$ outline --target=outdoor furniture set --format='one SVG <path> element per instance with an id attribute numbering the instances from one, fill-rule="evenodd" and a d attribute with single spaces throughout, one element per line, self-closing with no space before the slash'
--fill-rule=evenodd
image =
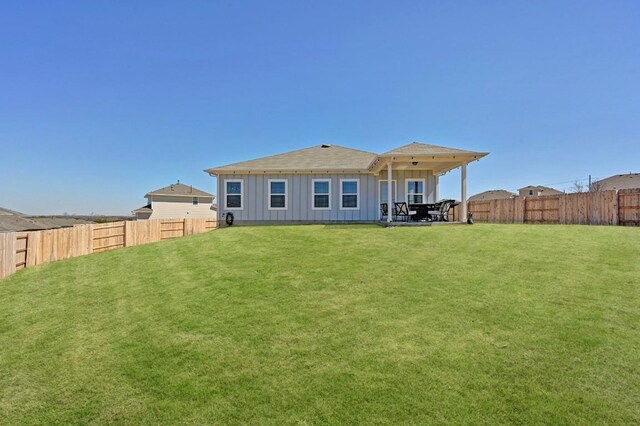
<path id="1" fill-rule="evenodd" d="M 391 212 L 393 221 L 417 221 L 421 222 L 434 221 L 438 221 L 449 222 L 449 213 L 451 209 L 459 204 L 454 200 L 447 199 L 435 203 L 413 204 L 409 204 L 406 202 L 394 202 L 393 207 Z M 381 220 L 388 218 L 389 210 L 388 203 L 381 203 L 380 208 L 381 216 Z"/>

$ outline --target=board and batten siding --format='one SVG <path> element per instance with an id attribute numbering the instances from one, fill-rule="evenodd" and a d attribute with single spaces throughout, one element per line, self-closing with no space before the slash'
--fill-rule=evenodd
<path id="1" fill-rule="evenodd" d="M 379 220 L 379 180 L 386 180 L 386 172 L 379 176 L 364 173 L 360 174 L 260 174 L 238 175 L 221 175 L 217 176 L 218 212 L 222 221 L 228 211 L 234 215 L 234 224 L 274 222 L 328 223 L 333 222 L 370 222 Z M 435 202 L 436 180 L 431 171 L 407 170 L 393 171 L 393 179 L 398 181 L 398 201 L 406 201 L 406 189 L 405 178 L 418 178 L 425 179 L 426 195 L 427 202 Z M 359 179 L 359 209 L 340 209 L 340 182 L 345 179 Z M 316 179 L 326 179 L 331 181 L 330 210 L 312 209 L 312 182 Z M 287 179 L 287 210 L 269 210 L 269 180 Z M 241 209 L 226 209 L 226 180 L 243 180 L 243 205 Z"/>
<path id="2" fill-rule="evenodd" d="M 425 179 L 425 203 L 436 203 L 436 181 L 435 177 L 430 171 L 416 170 L 400 170 L 392 172 L 393 180 L 397 180 L 397 189 L 398 193 L 396 201 L 407 201 L 407 190 L 406 179 Z M 377 180 L 382 180 L 386 181 L 386 170 L 383 170 Z"/>

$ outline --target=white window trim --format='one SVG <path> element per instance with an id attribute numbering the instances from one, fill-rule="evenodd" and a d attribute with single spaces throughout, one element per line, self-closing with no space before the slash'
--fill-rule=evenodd
<path id="1" fill-rule="evenodd" d="M 200 202 L 199 197 L 195 196 L 193 197 L 192 198 L 192 205 L 196 206 L 200 204 Z"/>
<path id="2" fill-rule="evenodd" d="M 311 184 L 312 188 L 311 206 L 312 210 L 331 210 L 331 197 L 332 199 L 331 192 L 331 179 L 313 179 Z M 328 207 L 315 207 L 315 195 L 328 195 L 329 202 L 328 203 Z M 315 182 L 328 182 L 328 194 L 316 194 L 315 189 Z"/>
<path id="3" fill-rule="evenodd" d="M 225 210 L 239 211 L 244 209 L 244 179 L 224 179 L 224 193 L 225 201 L 224 199 L 225 206 Z M 227 182 L 233 183 L 234 182 L 239 182 L 241 185 L 241 190 L 240 194 L 227 194 Z M 227 195 L 240 195 L 241 201 L 241 207 L 230 207 L 227 205 L 228 201 Z"/>
<path id="4" fill-rule="evenodd" d="M 283 211 L 288 209 L 288 179 L 268 179 L 268 197 L 267 202 L 268 210 L 279 210 Z M 284 207 L 271 207 L 271 195 L 285 195 L 285 203 Z M 271 182 L 285 182 L 285 189 L 284 194 L 271 194 Z"/>
<path id="5" fill-rule="evenodd" d="M 340 179 L 340 210 L 360 210 L 360 178 L 354 178 L 352 179 Z M 357 207 L 343 207 L 343 195 L 354 195 L 350 193 L 348 194 L 343 194 L 343 182 L 351 182 L 353 181 L 357 182 L 357 191 L 355 195 L 357 196 Z"/>
<path id="6" fill-rule="evenodd" d="M 379 208 L 382 203 L 381 184 L 383 182 L 387 182 L 387 179 L 380 179 L 382 180 L 378 180 L 378 206 Z M 392 179 L 392 184 L 394 187 L 394 191 L 397 199 L 397 196 L 398 198 L 397 185 L 397 181 L 396 179 Z M 390 203 L 389 201 L 388 204 Z"/>
<path id="7" fill-rule="evenodd" d="M 423 184 L 423 189 L 421 193 L 415 193 L 415 195 L 422 195 L 422 197 L 423 203 L 427 203 L 426 194 L 426 179 L 424 178 L 406 178 L 405 181 L 405 194 L 406 202 L 409 203 L 409 182 L 421 181 Z"/>

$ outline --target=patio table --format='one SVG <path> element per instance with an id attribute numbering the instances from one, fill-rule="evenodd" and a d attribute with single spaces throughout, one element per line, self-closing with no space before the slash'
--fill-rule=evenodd
<path id="1" fill-rule="evenodd" d="M 439 207 L 438 203 L 435 204 L 429 203 L 413 204 L 413 203 L 409 205 L 410 209 L 416 211 L 415 220 L 419 221 L 426 220 L 430 220 L 429 211 L 437 210 Z"/>

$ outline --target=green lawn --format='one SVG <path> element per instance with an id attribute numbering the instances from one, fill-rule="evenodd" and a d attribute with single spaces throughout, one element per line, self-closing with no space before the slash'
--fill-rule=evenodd
<path id="1" fill-rule="evenodd" d="M 0 282 L 0 423 L 178 423 L 271 424 L 500 423 L 567 424 L 640 423 L 640 228 L 564 226 L 478 225 L 422 228 L 389 228 L 362 226 L 233 227 L 198 236 L 93 255 L 24 270 Z"/>

